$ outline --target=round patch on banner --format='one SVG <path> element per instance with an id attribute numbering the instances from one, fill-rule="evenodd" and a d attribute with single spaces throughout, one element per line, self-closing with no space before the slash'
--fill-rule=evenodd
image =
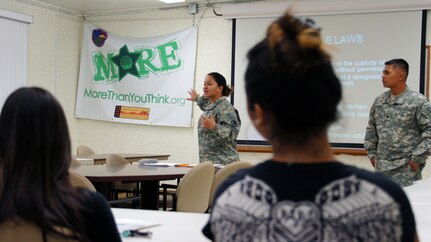
<path id="1" fill-rule="evenodd" d="M 107 39 L 108 37 L 108 36 L 107 32 L 102 29 L 94 29 L 92 33 L 92 40 L 94 44 L 98 47 L 102 47 Z"/>

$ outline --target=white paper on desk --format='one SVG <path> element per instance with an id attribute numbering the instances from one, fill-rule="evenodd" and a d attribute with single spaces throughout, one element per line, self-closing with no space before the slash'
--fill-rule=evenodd
<path id="1" fill-rule="evenodd" d="M 163 163 L 159 162 L 157 163 L 147 163 L 141 164 L 139 165 L 145 166 L 160 167 L 173 167 L 177 164 L 179 163 Z"/>
<path id="2" fill-rule="evenodd" d="M 123 218 L 120 218 L 116 219 L 116 224 L 119 232 L 121 233 L 127 230 L 132 230 L 149 228 L 161 225 L 161 223 L 152 221 L 148 221 L 135 219 Z"/>
<path id="3" fill-rule="evenodd" d="M 94 165 L 94 159 L 88 158 L 82 158 L 76 157 L 75 159 L 82 165 Z"/>
<path id="4" fill-rule="evenodd" d="M 158 163 L 158 160 L 156 159 L 142 159 L 137 162 L 140 164 L 151 164 Z"/>

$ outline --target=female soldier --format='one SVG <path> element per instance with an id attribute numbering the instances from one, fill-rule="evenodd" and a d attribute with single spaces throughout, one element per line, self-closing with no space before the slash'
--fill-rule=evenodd
<path id="1" fill-rule="evenodd" d="M 227 86 L 225 78 L 220 74 L 216 72 L 212 72 L 206 76 L 203 89 L 204 95 L 200 97 L 194 89 L 189 91 L 190 97 L 188 100 L 195 101 L 204 112 L 200 119 L 198 126 L 199 150 L 200 162 L 206 161 L 210 161 L 214 163 L 227 164 L 239 160 L 239 155 L 237 151 L 236 139 L 239 132 L 241 123 L 238 112 L 233 106 L 225 97 L 229 96 L 232 90 Z"/>

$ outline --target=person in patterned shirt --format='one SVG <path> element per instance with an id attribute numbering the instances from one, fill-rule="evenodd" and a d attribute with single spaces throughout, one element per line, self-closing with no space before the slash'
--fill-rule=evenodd
<path id="1" fill-rule="evenodd" d="M 313 20 L 299 18 L 287 13 L 270 24 L 266 37 L 248 52 L 248 64 L 245 75 L 245 86 L 249 116 L 257 131 L 272 145 L 273 153 L 271 158 L 250 168 L 241 170 L 231 176 L 221 184 L 216 192 L 209 220 L 202 232 L 213 241 L 269 241 L 298 242 L 307 241 L 342 242 L 346 241 L 389 242 L 412 242 L 417 239 L 414 215 L 406 194 L 398 184 L 383 175 L 344 164 L 336 160 L 331 149 L 326 129 L 337 119 L 337 108 L 342 96 L 341 84 L 334 71 L 329 54 L 325 51 L 319 28 L 314 27 Z"/>

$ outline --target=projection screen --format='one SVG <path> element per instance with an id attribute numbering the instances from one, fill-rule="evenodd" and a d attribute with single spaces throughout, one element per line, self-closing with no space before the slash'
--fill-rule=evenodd
<path id="1" fill-rule="evenodd" d="M 347 14 L 320 16 L 307 16 L 315 21 L 316 25 L 321 28 L 322 37 L 329 49 L 332 56 L 333 66 L 342 84 L 343 90 L 343 99 L 339 107 L 339 121 L 331 126 L 328 133 L 332 147 L 346 147 L 359 148 L 363 147 L 364 135 L 368 120 L 369 111 L 375 98 L 387 89 L 383 88 L 381 81 L 381 76 L 385 61 L 394 58 L 402 58 L 409 62 L 410 72 L 407 82 L 410 89 L 423 93 L 424 87 L 425 33 L 426 11 L 404 11 L 398 12 Z M 244 75 L 247 64 L 246 54 L 248 50 L 265 36 L 267 27 L 275 18 L 249 18 L 247 19 L 235 19 L 234 24 L 232 82 L 234 88 L 233 103 L 240 113 L 242 125 L 238 140 L 238 144 L 266 144 L 265 140 L 259 135 L 248 118 L 244 85 Z"/>

